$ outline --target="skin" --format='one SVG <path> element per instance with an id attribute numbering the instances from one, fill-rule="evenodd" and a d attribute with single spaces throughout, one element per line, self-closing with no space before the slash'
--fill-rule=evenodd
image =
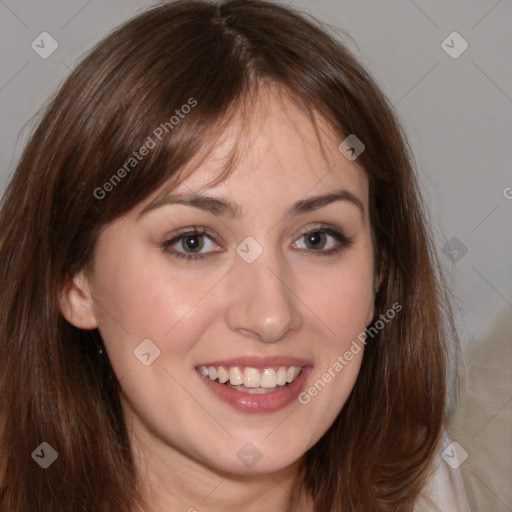
<path id="1" fill-rule="evenodd" d="M 248 133 L 239 141 L 240 126 L 230 125 L 212 154 L 173 191 L 206 195 L 239 203 L 243 215 L 238 220 L 179 204 L 165 205 L 138 216 L 159 191 L 118 220 L 107 226 L 99 238 L 93 270 L 78 274 L 62 289 L 61 310 L 70 323 L 84 329 L 98 328 L 123 391 L 121 397 L 140 476 L 147 488 L 151 510 L 287 511 L 299 493 L 296 484 L 302 455 L 319 440 L 338 415 L 355 383 L 363 354 L 362 350 L 306 406 L 297 401 L 277 412 L 258 414 L 242 413 L 216 398 L 198 377 L 195 367 L 203 362 L 242 356 L 291 356 L 309 359 L 314 367 L 306 382 L 306 390 L 326 372 L 372 319 L 375 288 L 370 224 L 368 214 L 368 180 L 365 172 L 338 150 L 339 139 L 323 122 L 320 126 L 327 159 L 323 156 L 313 128 L 304 114 L 286 98 L 270 93 L 260 95 Z M 165 250 L 162 244 L 188 226 L 206 227 L 216 240 L 203 239 L 203 260 L 189 261 L 173 256 L 172 248 Z M 360 200 L 363 210 L 345 199 L 314 210 L 284 219 L 284 211 L 297 201 L 343 188 Z M 311 248 L 300 232 L 318 227 L 318 222 L 330 225 L 352 239 L 352 244 L 330 257 L 319 253 L 341 244 L 329 235 L 320 249 Z M 230 147 L 243 143 L 243 150 L 235 171 L 224 181 L 214 187 L 209 186 Z M 146 367 L 132 353 L 143 339 L 150 339 L 160 349 L 160 356 Z M 263 248 L 263 253 L 250 265 L 234 249 L 249 235 Z M 249 469 L 237 458 L 237 453 L 247 442 L 254 443 L 263 457 Z M 174 244 L 174 251 L 186 252 L 181 243 Z"/>

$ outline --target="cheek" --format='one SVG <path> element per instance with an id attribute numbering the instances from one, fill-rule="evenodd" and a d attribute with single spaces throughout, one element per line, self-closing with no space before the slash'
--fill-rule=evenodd
<path id="1" fill-rule="evenodd" d="M 373 315 L 374 287 L 372 258 L 359 253 L 356 258 L 347 258 L 346 265 L 340 265 L 329 274 L 310 281 L 316 285 L 303 288 L 301 297 L 307 297 L 307 304 L 317 318 L 316 325 L 320 328 L 323 335 L 315 338 L 315 353 L 316 363 L 306 388 L 299 398 L 299 403 L 309 411 L 309 416 L 313 432 L 322 432 L 333 422 L 343 407 L 356 381 L 361 365 L 364 352 L 363 334 Z"/>
<path id="2" fill-rule="evenodd" d="M 324 272 L 300 278 L 301 285 L 298 295 L 304 303 L 317 317 L 320 323 L 325 326 L 329 344 L 343 345 L 343 341 L 357 334 L 368 325 L 373 315 L 373 309 L 374 297 L 372 260 L 367 254 L 359 254 L 347 259 L 346 264 L 335 266 L 328 272 Z"/>
<path id="3" fill-rule="evenodd" d="M 116 260 L 116 266 L 106 265 L 97 273 L 101 276 L 96 292 L 101 301 L 96 303 L 96 313 L 99 320 L 101 333 L 114 366 L 118 365 L 119 373 L 123 372 L 134 362 L 133 353 L 143 340 L 149 339 L 157 346 L 161 356 L 168 354 L 179 355 L 187 352 L 204 329 L 212 322 L 216 312 L 216 301 L 208 300 L 209 293 L 218 280 L 215 273 L 200 273 L 181 269 L 171 265 L 162 256 L 140 260 L 136 254 Z"/>

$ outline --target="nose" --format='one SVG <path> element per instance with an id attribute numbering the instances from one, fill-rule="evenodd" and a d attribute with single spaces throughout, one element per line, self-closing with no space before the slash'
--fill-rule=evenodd
<path id="1" fill-rule="evenodd" d="M 291 272 L 287 268 L 285 262 L 270 257 L 265 252 L 254 262 L 248 263 L 238 257 L 230 277 L 229 305 L 226 312 L 226 319 L 229 327 L 236 332 L 263 342 L 270 343 L 278 341 L 291 330 L 300 330 L 303 321 L 302 315 L 298 308 L 300 301 L 293 291 L 293 281 Z"/>

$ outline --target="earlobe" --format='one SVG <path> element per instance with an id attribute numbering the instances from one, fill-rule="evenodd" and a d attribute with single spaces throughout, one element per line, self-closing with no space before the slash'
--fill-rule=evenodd
<path id="1" fill-rule="evenodd" d="M 88 330 L 95 329 L 98 325 L 94 314 L 93 305 L 93 300 L 88 281 L 84 274 L 81 272 L 74 276 L 66 279 L 62 284 L 59 293 L 59 304 L 61 312 L 67 321 L 77 328 Z"/>

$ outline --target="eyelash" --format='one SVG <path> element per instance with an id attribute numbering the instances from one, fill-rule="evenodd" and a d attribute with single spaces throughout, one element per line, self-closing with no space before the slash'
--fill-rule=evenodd
<path id="1" fill-rule="evenodd" d="M 353 238 L 348 237 L 341 231 L 326 225 L 321 224 L 300 232 L 299 237 L 295 240 L 299 240 L 308 235 L 320 232 L 332 237 L 340 244 L 336 247 L 325 251 L 321 250 L 301 249 L 307 257 L 318 256 L 334 256 L 344 249 L 349 248 L 353 243 Z M 216 243 L 215 238 L 204 228 L 199 228 L 193 227 L 179 234 L 171 239 L 165 241 L 162 245 L 162 249 L 173 256 L 190 261 L 201 260 L 212 254 L 210 253 L 202 254 L 198 253 L 196 254 L 182 253 L 169 249 L 174 245 L 185 238 L 191 236 L 204 236 Z"/>

